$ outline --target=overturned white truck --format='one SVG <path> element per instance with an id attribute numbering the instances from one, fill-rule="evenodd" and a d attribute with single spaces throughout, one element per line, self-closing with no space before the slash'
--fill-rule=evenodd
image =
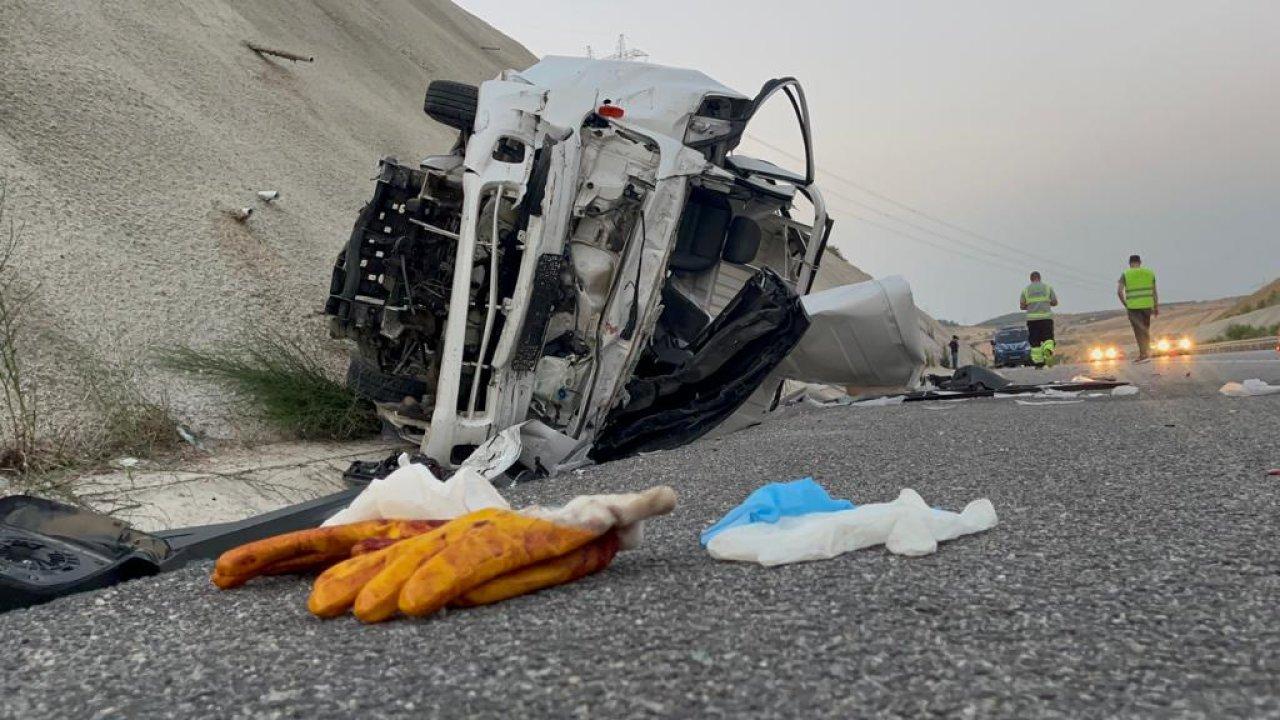
<path id="1" fill-rule="evenodd" d="M 801 301 L 811 288 L 833 223 L 814 181 L 810 120 L 803 90 L 792 77 L 770 81 L 751 99 L 695 71 L 629 62 L 550 57 L 523 71 L 511 71 L 478 86 L 435 81 L 427 91 L 425 111 L 461 133 L 452 152 L 408 165 L 384 158 L 373 198 L 364 208 L 335 267 L 326 309 L 334 335 L 355 341 L 349 383 L 377 403 L 381 414 L 436 461 L 452 467 L 495 433 L 522 422 L 523 464 L 538 472 L 684 444 L 711 431 L 748 424 L 776 405 L 784 379 L 881 386 L 914 384 L 925 358 L 909 289 L 899 280 L 834 289 Z M 806 152 L 804 168 L 793 172 L 735 151 L 753 114 L 773 96 L 793 107 Z"/>

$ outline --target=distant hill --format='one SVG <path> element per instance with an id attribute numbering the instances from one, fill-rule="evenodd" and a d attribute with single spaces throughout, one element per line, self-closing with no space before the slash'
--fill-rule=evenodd
<path id="1" fill-rule="evenodd" d="M 976 324 L 975 327 L 988 327 L 997 328 L 1013 324 L 1021 324 L 1024 320 L 1024 314 L 1021 312 L 1012 312 L 997 316 Z"/>
<path id="2" fill-rule="evenodd" d="M 1099 311 L 1079 313 L 1064 313 L 1056 315 L 1059 320 L 1077 323 L 1084 323 L 1093 322 L 1119 316 L 1123 314 L 1119 309 L 1112 311 Z M 996 328 L 1024 323 L 1024 312 L 1018 311 L 1001 315 L 976 324 L 975 327 L 987 327 Z"/>
<path id="3" fill-rule="evenodd" d="M 1213 310 L 1212 318 L 1227 317 L 1228 308 L 1248 305 L 1247 298 L 1225 298 L 1216 300 L 1202 301 L 1190 301 L 1161 304 L 1162 317 L 1170 319 L 1190 313 L 1197 316 L 1203 315 L 1207 309 Z M 1082 329 L 1086 326 L 1118 320 L 1127 320 L 1125 311 L 1118 308 L 1114 310 L 1093 311 L 1074 313 L 1055 313 L 1055 321 L 1061 327 Z M 970 327 L 979 328 L 997 328 L 1025 322 L 1023 312 L 1012 312 L 991 318 Z M 1280 302 L 1279 294 L 1272 304 Z M 1248 307 L 1244 312 L 1258 308 Z M 1264 293 L 1265 288 L 1258 293 Z"/>
<path id="4" fill-rule="evenodd" d="M 1240 299 L 1233 305 L 1225 310 L 1218 318 L 1219 319 L 1241 315 L 1274 306 L 1280 305 L 1280 278 L 1277 278 L 1253 293 Z"/>

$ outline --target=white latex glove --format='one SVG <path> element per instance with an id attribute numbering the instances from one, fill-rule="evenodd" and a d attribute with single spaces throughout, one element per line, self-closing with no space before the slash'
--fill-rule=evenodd
<path id="1" fill-rule="evenodd" d="M 754 562 L 768 566 L 832 558 L 847 552 L 883 544 L 892 553 L 909 556 L 927 555 L 936 551 L 938 542 L 989 529 L 999 522 L 991 502 L 984 498 L 969 503 L 961 513 L 933 509 L 913 490 L 904 488 L 893 502 L 863 505 L 850 510 L 785 517 L 774 523 L 756 523 L 731 527 L 709 540 L 707 550 L 715 559 Z"/>
<path id="2" fill-rule="evenodd" d="M 671 513 L 676 506 L 677 496 L 674 490 L 667 486 L 659 486 L 637 493 L 578 496 L 564 506 L 550 508 L 539 506 L 530 506 L 518 512 L 562 525 L 586 529 L 598 535 L 617 528 L 621 550 L 631 549 L 639 545 L 643 537 L 643 521 L 648 518 Z"/>

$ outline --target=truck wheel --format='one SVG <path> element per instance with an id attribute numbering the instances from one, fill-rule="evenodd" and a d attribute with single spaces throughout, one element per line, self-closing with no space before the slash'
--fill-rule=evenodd
<path id="1" fill-rule="evenodd" d="M 365 359 L 353 356 L 350 360 L 347 376 L 347 387 L 358 396 L 375 402 L 398 403 L 408 397 L 420 400 L 427 391 L 426 383 L 417 379 L 383 372 L 373 363 Z"/>
<path id="2" fill-rule="evenodd" d="M 446 125 L 468 134 L 474 127 L 478 97 L 478 86 L 452 81 L 436 80 L 429 83 L 424 102 L 424 111 L 430 117 Z"/>

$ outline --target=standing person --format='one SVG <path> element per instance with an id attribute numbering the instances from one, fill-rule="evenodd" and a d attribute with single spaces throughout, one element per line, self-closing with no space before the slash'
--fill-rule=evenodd
<path id="1" fill-rule="evenodd" d="M 1031 359 L 1033 364 L 1040 366 L 1051 362 L 1055 343 L 1052 307 L 1057 306 L 1058 302 L 1054 288 L 1043 282 L 1039 271 L 1032 271 L 1030 275 L 1030 282 L 1022 292 L 1019 306 L 1026 313 L 1025 317 L 1028 331 L 1028 341 L 1031 348 Z"/>
<path id="2" fill-rule="evenodd" d="M 1129 257 L 1129 268 L 1124 271 L 1118 282 L 1117 295 L 1126 309 L 1138 345 L 1139 357 L 1135 362 L 1146 362 L 1150 360 L 1150 329 L 1153 318 L 1158 316 L 1158 298 L 1155 273 L 1150 269 L 1142 266 L 1140 255 L 1134 254 Z"/>
<path id="3" fill-rule="evenodd" d="M 954 334 L 949 342 L 949 346 L 951 358 L 951 369 L 955 370 L 958 369 L 959 337 Z"/>

